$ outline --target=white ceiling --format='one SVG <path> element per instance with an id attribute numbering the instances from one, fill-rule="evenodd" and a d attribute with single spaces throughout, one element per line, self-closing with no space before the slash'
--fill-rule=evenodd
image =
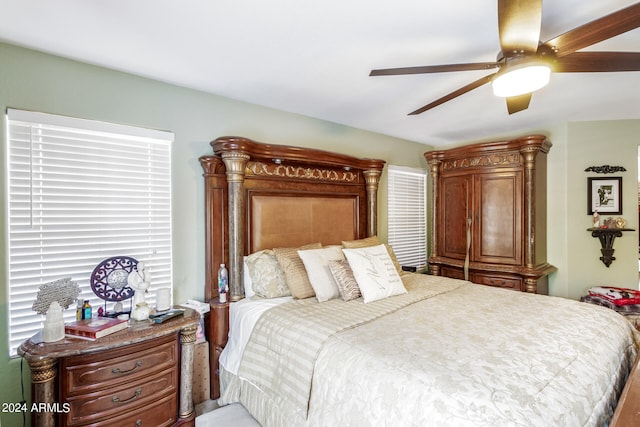
<path id="1" fill-rule="evenodd" d="M 522 130 L 545 130 L 547 126 L 568 121 L 640 119 L 640 72 L 554 74 L 549 85 L 534 95 L 529 109 L 509 116 L 503 99 L 494 97 L 489 84 L 415 117 L 406 114 L 484 75 L 487 71 L 470 71 L 442 74 L 368 77 L 370 69 L 469 62 L 494 61 L 499 49 L 496 0 L 269 0 L 0 0 L 0 40 L 50 53 L 236 99 L 432 145 L 440 145 L 496 137 Z M 592 20 L 634 3 L 630 0 L 544 0 L 541 37 L 543 42 Z M 592 50 L 640 51 L 640 28 L 588 48 Z"/>

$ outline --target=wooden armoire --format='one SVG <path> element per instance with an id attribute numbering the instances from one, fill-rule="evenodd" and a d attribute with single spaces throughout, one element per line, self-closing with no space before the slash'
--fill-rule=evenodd
<path id="1" fill-rule="evenodd" d="M 551 145 L 543 135 L 532 135 L 505 141 L 481 143 L 444 150 L 429 151 L 424 154 L 430 168 L 432 187 L 431 253 L 429 259 L 430 274 L 470 280 L 475 283 L 541 294 L 548 294 L 548 275 L 556 270 L 546 259 L 546 157 Z"/>

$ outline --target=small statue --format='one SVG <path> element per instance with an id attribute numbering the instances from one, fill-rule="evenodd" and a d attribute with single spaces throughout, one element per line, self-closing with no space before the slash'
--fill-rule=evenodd
<path id="1" fill-rule="evenodd" d="M 593 228 L 599 228 L 600 226 L 600 221 L 599 214 L 597 210 L 596 209 L 593 213 Z"/>
<path id="2" fill-rule="evenodd" d="M 134 289 L 133 304 L 134 307 L 141 303 L 145 303 L 145 294 L 149 288 L 150 276 L 146 269 L 144 263 L 140 262 L 137 265 L 136 271 L 131 271 L 128 276 L 127 281 L 128 285 L 133 289 Z"/>

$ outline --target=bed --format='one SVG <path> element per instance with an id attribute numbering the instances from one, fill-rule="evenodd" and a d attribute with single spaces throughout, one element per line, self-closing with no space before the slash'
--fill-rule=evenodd
<path id="1" fill-rule="evenodd" d="M 405 272 L 398 264 L 391 247 L 377 239 L 377 186 L 385 164 L 384 160 L 364 159 L 318 150 L 266 144 L 239 137 L 222 137 L 212 142 L 214 155 L 201 157 L 205 178 L 207 277 L 205 293 L 215 311 L 226 315 L 213 317 L 207 332 L 211 344 L 212 390 L 221 390 L 220 405 L 239 401 L 264 426 L 386 425 L 587 426 L 608 425 L 637 354 L 636 330 L 621 316 L 605 308 L 565 299 L 487 287 L 456 279 Z M 230 266 L 230 305 L 216 302 L 215 271 L 222 261 Z"/>

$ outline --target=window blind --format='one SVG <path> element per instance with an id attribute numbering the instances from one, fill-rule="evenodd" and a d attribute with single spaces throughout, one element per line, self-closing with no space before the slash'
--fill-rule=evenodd
<path id="1" fill-rule="evenodd" d="M 154 303 L 155 288 L 171 287 L 172 269 L 171 236 L 171 148 L 173 133 L 13 109 L 7 109 L 7 157 L 8 257 L 9 341 L 10 355 L 15 357 L 17 347 L 42 327 L 42 317 L 31 309 L 41 284 L 68 277 L 77 282 L 81 289 L 80 298 L 90 300 L 95 312 L 106 304 L 91 291 L 90 278 L 93 269 L 102 261 L 113 256 L 129 256 L 145 263 L 152 277 L 147 301 Z M 75 319 L 75 306 L 64 311 L 66 322 Z M 111 310 L 115 303 L 108 301 L 106 309 Z M 124 308 L 129 309 L 130 301 L 123 301 Z"/>
<path id="2" fill-rule="evenodd" d="M 427 249 L 426 184 L 426 174 L 425 170 L 390 165 L 388 169 L 388 242 L 392 247 L 401 265 L 415 267 L 419 270 L 426 266 Z"/>

